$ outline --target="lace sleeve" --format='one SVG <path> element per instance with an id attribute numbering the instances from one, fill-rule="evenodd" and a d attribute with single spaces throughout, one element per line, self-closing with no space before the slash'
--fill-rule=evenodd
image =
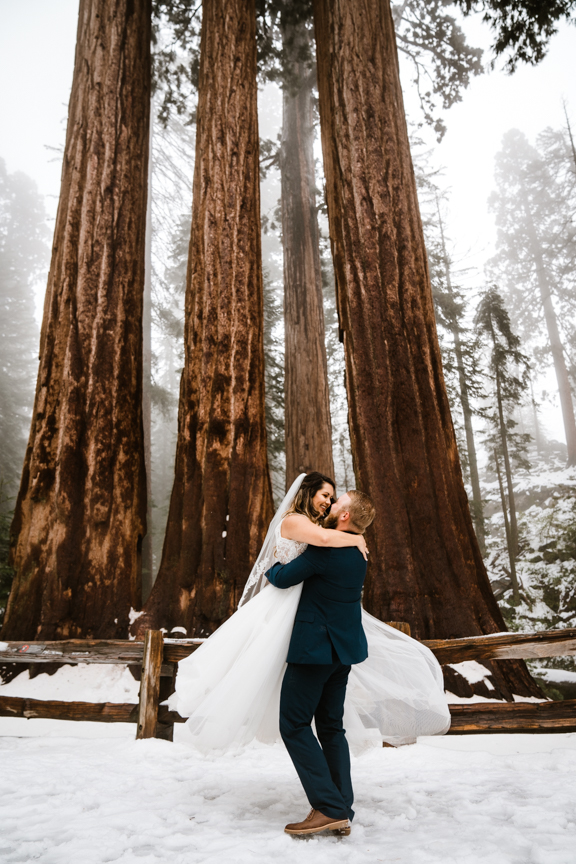
<path id="1" fill-rule="evenodd" d="M 282 537 L 281 533 L 282 521 L 277 527 L 275 534 L 274 560 L 286 565 L 297 557 L 307 548 L 307 544 Z"/>

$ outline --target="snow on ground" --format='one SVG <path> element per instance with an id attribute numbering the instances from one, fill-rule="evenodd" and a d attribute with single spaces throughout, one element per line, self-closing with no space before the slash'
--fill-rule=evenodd
<path id="1" fill-rule="evenodd" d="M 373 864 L 378 861 L 418 864 L 574 864 L 576 843 L 576 735 L 501 736 L 422 739 L 416 746 L 372 751 L 353 761 L 357 815 L 349 838 L 316 837 L 302 841 L 283 834 L 284 823 L 306 816 L 307 803 L 286 752 L 281 746 L 253 745 L 243 753 L 216 758 L 199 757 L 184 744 L 152 740 L 0 738 L 0 860 L 5 864 L 35 861 L 46 864 L 238 864 L 274 861 L 278 864 Z"/>
<path id="2" fill-rule="evenodd" d="M 42 673 L 31 679 L 27 668 L 8 683 L 0 685 L 0 695 L 14 697 L 64 701 L 108 702 L 125 703 L 138 702 L 139 683 L 134 679 L 127 666 L 107 664 L 79 664 L 62 666 L 52 675 Z"/>
<path id="3" fill-rule="evenodd" d="M 411 864 L 575 864 L 576 852 L 576 734 L 450 736 L 443 738 L 423 738 L 413 747 L 377 749 L 353 760 L 356 817 L 350 838 L 323 836 L 302 840 L 283 834 L 285 823 L 305 817 L 308 805 L 287 753 L 280 744 L 273 747 L 255 744 L 241 753 L 209 758 L 198 755 L 179 739 L 183 727 L 175 726 L 175 743 L 153 740 L 135 742 L 135 725 L 0 718 L 0 809 L 0 863 L 5 864 L 110 864 L 270 864 L 374 864 L 380 862 Z M 126 668 L 109 666 L 62 667 L 54 676 L 40 675 L 30 681 L 27 671 L 0 689 L 2 695 L 69 700 L 136 702 L 138 686 Z M 467 675 L 480 674 L 481 669 L 465 667 Z"/>
<path id="4" fill-rule="evenodd" d="M 357 813 L 350 838 L 317 837 L 302 841 L 283 834 L 285 823 L 305 817 L 308 805 L 284 747 L 255 744 L 242 753 L 210 758 L 199 756 L 180 740 L 182 726 L 175 726 L 175 742 L 135 741 L 135 725 L 0 718 L 0 823 L 0 861 L 4 864 L 110 864 L 269 864 L 374 864 L 378 862 L 425 864 L 574 864 L 576 857 L 576 734 L 454 736 L 420 740 L 414 747 L 376 749 L 352 761 Z M 139 685 L 124 667 L 86 665 L 60 668 L 53 677 L 43 673 L 30 681 L 27 670 L 0 689 L 1 695 L 86 701 L 136 702 Z M 462 670 L 471 675 L 483 671 L 474 667 Z"/>
<path id="5" fill-rule="evenodd" d="M 31 679 L 27 669 L 7 684 L 0 684 L 0 696 L 63 701 L 129 703 L 138 703 L 139 682 L 135 680 L 126 666 L 105 664 L 99 665 L 78 664 L 62 666 L 52 675 L 42 673 Z M 63 737 L 70 736 L 88 738 L 96 737 L 119 738 L 132 737 L 136 734 L 134 724 L 89 722 L 82 723 L 55 721 L 40 719 L 8 718 L 0 717 L 0 736 L 6 735 L 32 737 Z"/>

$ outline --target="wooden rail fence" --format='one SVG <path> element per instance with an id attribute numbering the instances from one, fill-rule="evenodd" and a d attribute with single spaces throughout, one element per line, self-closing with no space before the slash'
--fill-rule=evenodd
<path id="1" fill-rule="evenodd" d="M 191 654 L 205 640 L 201 639 L 165 640 L 160 631 L 147 631 L 144 641 L 104 640 L 66 640 L 54 642 L 0 642 L 0 663 L 86 663 L 140 666 L 141 672 L 139 704 L 68 702 L 0 696 L 0 716 L 106 722 L 124 722 L 137 724 L 136 738 L 156 737 L 173 740 L 174 723 L 186 722 L 184 718 L 161 704 L 174 690 L 178 662 Z M 560 702 L 450 704 L 452 723 L 449 734 L 462 734 L 514 732 L 576 732 L 576 700 L 565 700 Z M 424 642 L 433 652 L 441 664 L 457 663 L 468 660 L 497 659 L 525 659 L 576 654 L 576 628 L 532 633 L 503 633 L 449 640 L 429 640 Z"/>

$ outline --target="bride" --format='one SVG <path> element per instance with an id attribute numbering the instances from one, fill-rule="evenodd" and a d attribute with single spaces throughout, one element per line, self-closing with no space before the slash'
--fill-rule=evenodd
<path id="1" fill-rule="evenodd" d="M 203 752 L 222 751 L 249 743 L 253 739 L 271 743 L 279 740 L 279 701 L 288 648 L 303 584 L 277 590 L 264 576 L 275 562 L 288 563 L 303 552 L 308 544 L 329 547 L 357 546 L 366 557 L 367 551 L 363 536 L 325 529 L 319 524 L 336 494 L 334 481 L 317 472 L 300 475 L 290 488 L 270 525 L 262 549 L 248 579 L 237 611 L 192 654 L 179 663 L 175 690 L 168 707 L 189 718 L 185 725 L 187 740 Z M 444 692 L 442 671 L 434 655 L 424 645 L 362 611 L 362 622 L 368 644 L 368 659 L 351 667 L 343 720 L 351 750 L 358 753 L 370 746 L 382 746 L 383 741 L 396 745 L 413 742 L 418 736 L 444 734 L 450 726 L 450 716 Z"/>

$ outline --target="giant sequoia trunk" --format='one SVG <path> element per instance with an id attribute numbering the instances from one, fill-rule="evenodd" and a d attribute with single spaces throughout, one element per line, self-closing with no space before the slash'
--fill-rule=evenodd
<path id="1" fill-rule="evenodd" d="M 374 499 L 378 517 L 369 533 L 370 564 L 364 597 L 366 608 L 381 619 L 408 621 L 416 638 L 446 638 L 505 630 L 505 625 L 493 595 L 475 537 L 464 487 L 441 365 L 427 262 L 399 80 L 395 38 L 389 3 L 382 0 L 314 0 L 321 123 L 331 237 L 336 275 L 339 318 L 345 347 L 350 428 L 357 485 Z M 539 693 L 524 665 L 517 660 L 494 665 L 495 695 Z"/>
<path id="2" fill-rule="evenodd" d="M 181 382 L 175 476 L 161 564 L 151 596 L 133 630 L 138 633 L 150 627 L 183 628 L 189 635 L 207 635 L 234 611 L 272 515 L 272 493 L 267 464 L 264 401 L 263 308 L 260 235 L 255 19 L 254 0 L 204 0 L 191 238 L 188 267 L 185 312 L 185 364 Z"/>
<path id="3" fill-rule="evenodd" d="M 318 221 L 316 206 L 313 144 L 314 132 L 312 94 L 315 77 L 309 66 L 300 59 L 303 45 L 309 38 L 305 22 L 293 23 L 283 20 L 282 29 L 285 62 L 289 72 L 283 90 L 283 120 L 281 150 L 282 227 L 284 260 L 286 482 L 287 489 L 299 473 L 315 470 L 333 476 L 333 465 L 327 367 L 324 333 L 324 321 Z"/>
<path id="4" fill-rule="evenodd" d="M 126 637 L 130 608 L 140 602 L 140 547 L 145 528 L 145 489 L 141 403 L 142 369 L 142 316 L 150 87 L 150 3 L 124 0 L 81 0 L 61 191 L 41 334 L 39 371 L 31 431 L 13 526 L 12 560 L 16 573 L 1 636 L 7 639 L 53 639 L 75 637 Z"/>

